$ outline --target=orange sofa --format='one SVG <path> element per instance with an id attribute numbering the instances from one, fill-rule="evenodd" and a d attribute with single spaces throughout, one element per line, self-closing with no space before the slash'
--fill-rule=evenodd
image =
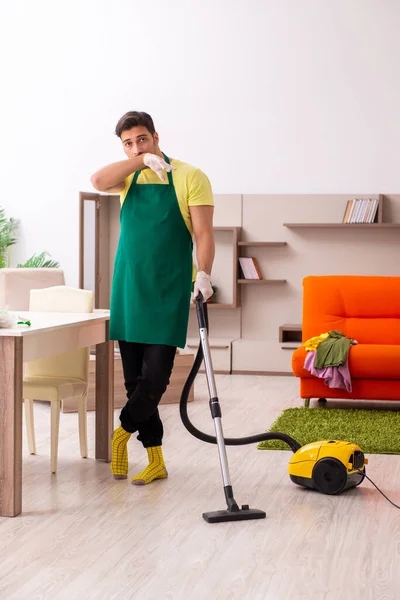
<path id="1" fill-rule="evenodd" d="M 329 388 L 323 380 L 312 375 L 304 367 L 306 352 L 303 346 L 295 351 L 292 358 L 292 366 L 294 375 L 300 378 L 300 394 L 308 407 L 311 398 L 325 398 L 395 400 L 400 401 L 400 277 L 376 276 L 310 276 L 303 279 L 303 304 L 302 341 L 335 329 L 341 331 L 344 335 L 357 341 L 358 345 L 352 345 L 349 352 L 349 368 L 352 381 L 352 393 L 343 389 Z"/>

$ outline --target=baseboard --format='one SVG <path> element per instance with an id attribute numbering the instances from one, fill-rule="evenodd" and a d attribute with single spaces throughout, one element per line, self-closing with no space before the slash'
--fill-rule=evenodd
<path id="1" fill-rule="evenodd" d="M 213 369 L 214 374 L 222 374 L 227 375 L 231 374 L 231 371 L 225 370 L 215 370 Z M 200 369 L 199 372 L 199 374 L 205 374 L 205 369 Z"/>
<path id="2" fill-rule="evenodd" d="M 288 372 L 266 371 L 254 371 L 238 370 L 234 370 L 233 369 L 232 374 L 244 375 L 263 376 L 294 376 L 293 372 Z"/>

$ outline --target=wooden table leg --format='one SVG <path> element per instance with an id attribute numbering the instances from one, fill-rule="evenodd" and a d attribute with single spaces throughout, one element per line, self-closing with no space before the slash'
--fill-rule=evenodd
<path id="1" fill-rule="evenodd" d="M 109 321 L 105 322 L 106 330 L 106 342 L 96 345 L 96 434 L 95 455 L 96 459 L 111 462 L 111 439 L 113 431 L 114 389 L 114 342 L 109 340 Z"/>
<path id="2" fill-rule="evenodd" d="M 22 400 L 23 356 L 23 337 L 4 337 L 0 336 L 0 517 L 11 517 L 20 514 L 22 509 Z"/>

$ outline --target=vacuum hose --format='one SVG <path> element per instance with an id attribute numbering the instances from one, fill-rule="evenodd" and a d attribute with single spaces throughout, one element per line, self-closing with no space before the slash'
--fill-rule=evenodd
<path id="1" fill-rule="evenodd" d="M 206 443 L 218 444 L 215 436 L 209 435 L 196 428 L 190 420 L 188 415 L 187 406 L 188 399 L 191 388 L 200 368 L 203 358 L 203 351 L 201 341 L 191 370 L 183 388 L 180 401 L 180 414 L 182 422 L 188 431 L 195 437 Z M 269 440 L 279 440 L 285 442 L 294 453 L 301 448 L 301 444 L 287 434 L 279 432 L 265 432 L 265 433 L 239 438 L 224 438 L 225 444 L 233 446 L 244 445 Z M 208 319 L 207 304 L 203 302 L 202 297 L 196 299 L 199 322 L 203 321 L 208 330 Z"/>

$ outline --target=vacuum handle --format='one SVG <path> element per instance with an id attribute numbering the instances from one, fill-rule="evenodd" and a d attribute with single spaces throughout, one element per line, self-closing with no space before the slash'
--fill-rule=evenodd
<path id="1" fill-rule="evenodd" d="M 196 309 L 199 328 L 199 329 L 203 329 L 207 328 L 207 322 L 205 312 L 204 302 L 204 298 L 201 292 L 199 292 L 199 293 L 195 300 L 196 300 Z"/>

